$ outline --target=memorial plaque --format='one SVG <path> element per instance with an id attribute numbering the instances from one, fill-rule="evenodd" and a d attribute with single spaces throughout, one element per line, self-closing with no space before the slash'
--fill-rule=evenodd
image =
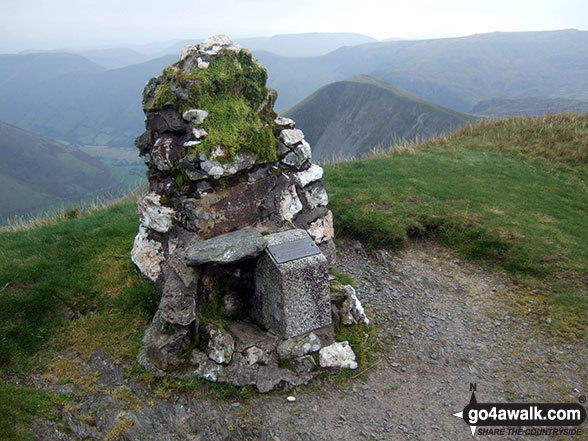
<path id="1" fill-rule="evenodd" d="M 288 242 L 268 246 L 267 249 L 278 264 L 286 263 L 295 260 L 319 254 L 322 252 L 309 236 L 304 238 Z"/>

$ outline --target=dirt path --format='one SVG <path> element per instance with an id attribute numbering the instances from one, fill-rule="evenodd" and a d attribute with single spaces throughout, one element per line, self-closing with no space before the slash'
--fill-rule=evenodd
<path id="1" fill-rule="evenodd" d="M 476 383 L 478 402 L 575 402 L 588 392 L 588 352 L 585 344 L 562 345 L 537 337 L 538 332 L 508 307 L 509 285 L 498 277 L 458 260 L 431 243 L 419 242 L 397 255 L 381 250 L 369 258 L 359 246 L 340 247 L 339 268 L 354 276 L 360 299 L 371 313 L 381 340 L 387 343 L 385 352 L 366 374 L 352 381 L 329 384 L 319 381 L 295 391 L 296 403 L 287 403 L 285 394 L 258 395 L 248 402 L 216 401 L 206 397 L 173 396 L 165 400 L 155 397 L 139 382 L 125 380 L 107 359 L 98 356 L 94 367 L 103 373 L 100 381 L 106 386 L 129 387 L 145 403 L 134 409 L 125 409 L 106 395 L 82 396 L 62 417 L 78 423 L 70 425 L 70 435 L 62 434 L 55 425 L 38 422 L 39 439 L 99 439 L 107 432 L 114 439 L 195 440 L 254 439 L 278 441 L 360 440 L 472 440 L 468 425 L 451 414 L 462 410 L 470 399 L 469 383 Z M 477 439 L 551 439 L 537 436 L 481 436 Z M 95 413 L 98 407 L 102 413 L 90 424 L 81 423 L 79 415 Z"/>

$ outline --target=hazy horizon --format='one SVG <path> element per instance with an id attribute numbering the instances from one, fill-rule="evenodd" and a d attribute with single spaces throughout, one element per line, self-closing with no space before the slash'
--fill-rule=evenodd
<path id="1" fill-rule="evenodd" d="M 0 9 L 0 20 L 3 30 L 0 42 L 0 53 L 15 53 L 31 50 L 88 50 L 122 46 L 129 47 L 188 39 L 202 39 L 214 34 L 223 33 L 236 40 L 253 37 L 267 37 L 284 34 L 348 32 L 366 35 L 379 40 L 394 38 L 413 39 L 455 37 L 491 32 L 532 31 L 556 30 L 573 28 L 583 30 L 588 29 L 588 4 L 583 0 L 544 1 L 525 0 L 517 2 L 498 0 L 491 3 L 460 0 L 451 0 L 441 3 L 430 0 L 414 0 L 409 4 L 397 1 L 365 0 L 361 2 L 346 0 L 317 2 L 308 0 L 301 0 L 284 12 L 283 7 L 267 0 L 238 1 L 234 0 L 219 0 L 213 4 L 198 1 L 180 0 L 164 7 L 152 0 L 129 0 L 125 2 L 84 0 L 73 3 L 65 0 L 46 2 L 39 0 L 23 0 L 15 4 L 1 4 Z"/>

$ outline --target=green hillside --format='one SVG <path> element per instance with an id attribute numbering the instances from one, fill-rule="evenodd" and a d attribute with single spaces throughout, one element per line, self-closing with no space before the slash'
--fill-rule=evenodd
<path id="1" fill-rule="evenodd" d="M 584 101 L 561 98 L 531 97 L 523 97 L 519 98 L 496 98 L 479 102 L 473 107 L 472 112 L 474 114 L 487 116 L 495 118 L 503 118 L 525 116 L 541 116 L 549 114 L 568 113 L 588 114 L 588 101 Z"/>
<path id="2" fill-rule="evenodd" d="M 469 126 L 448 137 L 371 159 L 329 165 L 325 170 L 325 179 L 337 235 L 359 238 L 375 246 L 400 246 L 413 237 L 433 237 L 467 257 L 505 272 L 528 292 L 519 299 L 524 304 L 530 294 L 538 304 L 530 319 L 543 324 L 548 317 L 554 321 L 550 331 L 566 336 L 588 337 L 588 303 L 586 279 L 588 269 L 588 116 L 560 115 L 538 118 L 505 120 Z"/>
<path id="3" fill-rule="evenodd" d="M 381 80 L 360 74 L 347 80 L 330 84 L 320 89 L 294 107 L 286 111 L 284 115 L 295 120 L 298 128 L 303 130 L 312 147 L 314 159 L 319 161 L 357 157 L 367 153 L 374 149 L 387 149 L 392 145 L 405 141 L 424 140 L 436 135 L 449 133 L 463 126 L 467 123 L 475 121 L 474 117 L 447 109 L 427 102 L 409 93 Z"/>
<path id="4" fill-rule="evenodd" d="M 430 102 L 462 112 L 470 112 L 473 106 L 480 101 L 498 97 L 510 96 L 515 97 L 533 96 L 558 97 L 583 100 L 588 99 L 588 31 L 564 30 L 560 31 L 500 33 L 481 34 L 466 37 L 424 40 L 381 42 L 340 49 L 324 56 L 312 58 L 295 59 L 280 57 L 270 53 L 256 53 L 261 65 L 267 68 L 269 75 L 268 85 L 279 91 L 277 110 L 282 111 L 294 105 L 319 88 L 329 83 L 342 80 L 358 74 L 366 74 L 385 80 Z"/>
<path id="5" fill-rule="evenodd" d="M 507 297 L 536 333 L 567 340 L 588 340 L 588 307 L 586 279 L 588 272 L 588 186 L 588 116 L 565 115 L 531 119 L 515 119 L 469 126 L 448 137 L 370 159 L 333 164 L 325 168 L 325 177 L 338 238 L 361 239 L 364 244 L 375 247 L 401 247 L 409 238 L 432 237 L 466 257 L 502 273 L 515 282 L 499 294 Z M 33 439 L 28 427 L 37 415 L 51 416 L 51 403 L 68 399 L 14 384 L 17 378 L 36 370 L 61 383 L 71 383 L 90 391 L 97 379 L 81 375 L 94 351 L 99 349 L 118 362 L 126 361 L 125 375 L 139 375 L 155 394 L 169 392 L 170 382 L 156 380 L 135 366 L 143 327 L 153 314 L 159 300 L 158 292 L 134 270 L 129 255 L 138 226 L 134 203 L 125 202 L 25 231 L 0 233 L 0 412 L 0 434 L 7 440 Z"/>
<path id="6" fill-rule="evenodd" d="M 84 153 L 49 139 L 38 136 L 24 130 L 0 122 L 0 223 L 8 217 L 27 214 L 41 210 L 70 205 L 109 192 L 113 192 L 118 188 L 118 184 L 104 164 Z"/>

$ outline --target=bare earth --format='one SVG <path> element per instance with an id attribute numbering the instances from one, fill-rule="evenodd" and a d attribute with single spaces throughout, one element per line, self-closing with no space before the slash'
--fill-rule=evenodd
<path id="1" fill-rule="evenodd" d="M 60 412 L 68 430 L 49 421 L 36 421 L 37 439 L 50 440 L 107 439 L 116 440 L 225 440 L 254 439 L 278 441 L 363 440 L 472 440 L 469 426 L 451 414 L 462 410 L 470 400 L 470 383 L 476 383 L 478 402 L 575 402 L 588 392 L 588 352 L 585 343 L 561 344 L 540 335 L 535 326 L 513 310 L 508 301 L 511 290 L 508 280 L 461 261 L 430 242 L 418 242 L 396 255 L 381 249 L 369 257 L 358 245 L 339 247 L 339 268 L 354 276 L 360 299 L 374 320 L 379 339 L 384 342 L 385 350 L 373 366 L 360 366 L 356 379 L 336 382 L 320 380 L 291 392 L 297 398 L 294 403 L 287 402 L 285 393 L 257 395 L 248 401 L 217 401 L 204 395 L 172 395 L 165 399 L 154 395 L 149 387 L 137 380 L 128 378 L 104 354 L 96 353 L 88 367 L 100 373 L 95 394 L 80 393 Z M 477 439 L 588 439 L 588 426 L 585 422 L 582 435 L 573 438 L 540 436 L 476 436 Z M 133 406 L 111 396 L 113 388 L 130 389 L 140 400 Z M 71 386 L 48 385 L 32 378 L 38 387 L 72 393 Z"/>

